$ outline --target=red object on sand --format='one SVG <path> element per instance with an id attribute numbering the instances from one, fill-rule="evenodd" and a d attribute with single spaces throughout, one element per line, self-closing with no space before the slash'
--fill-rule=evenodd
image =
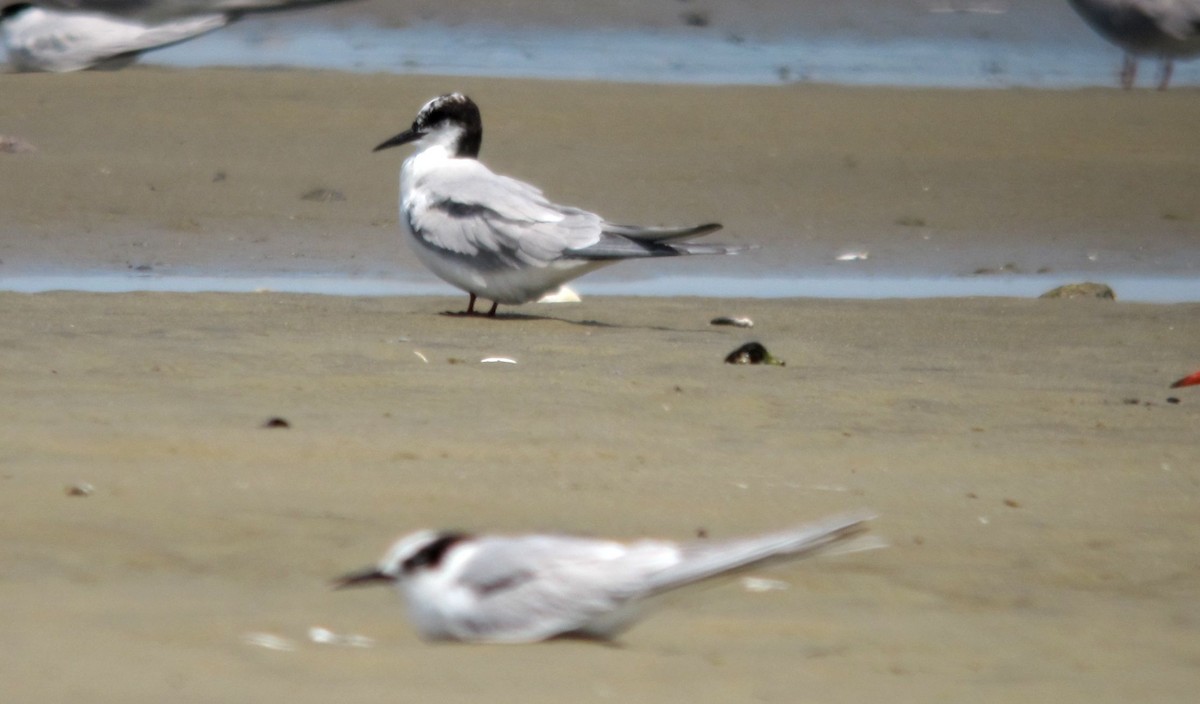
<path id="1" fill-rule="evenodd" d="M 1187 386 L 1200 384 L 1200 370 L 1190 375 L 1180 379 L 1171 384 L 1171 388 L 1178 388 Z"/>

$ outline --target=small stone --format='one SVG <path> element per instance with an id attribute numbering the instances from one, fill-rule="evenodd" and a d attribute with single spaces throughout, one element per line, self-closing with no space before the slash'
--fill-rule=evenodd
<path id="1" fill-rule="evenodd" d="M 64 489 L 67 496 L 78 497 L 86 497 L 92 495 L 95 490 L 94 486 L 85 482 L 80 482 L 69 485 Z"/>
<path id="2" fill-rule="evenodd" d="M 346 197 L 341 191 L 324 188 L 315 188 L 303 194 L 300 199 L 307 201 L 328 202 L 336 202 L 345 201 Z"/>
<path id="3" fill-rule="evenodd" d="M 763 364 L 785 366 L 785 362 L 772 356 L 762 344 L 757 342 L 750 342 L 736 349 L 727 356 L 724 361 L 728 364 Z"/>
<path id="4" fill-rule="evenodd" d="M 709 324 L 716 326 L 731 326 L 745 328 L 750 328 L 754 326 L 753 320 L 747 317 L 739 317 L 719 316 L 711 320 Z"/>
<path id="5" fill-rule="evenodd" d="M 30 143 L 18 137 L 7 135 L 0 135 L 0 152 L 7 153 L 27 153 L 36 151 L 36 148 Z"/>
<path id="6" fill-rule="evenodd" d="M 1038 298 L 1047 299 L 1066 299 L 1089 298 L 1108 300 L 1115 300 L 1115 294 L 1112 288 L 1105 284 L 1089 282 L 1062 285 L 1043 294 Z"/>
<path id="7" fill-rule="evenodd" d="M 263 423 L 262 427 L 269 429 L 282 428 L 286 429 L 291 427 L 290 422 L 281 417 L 272 417 Z"/>

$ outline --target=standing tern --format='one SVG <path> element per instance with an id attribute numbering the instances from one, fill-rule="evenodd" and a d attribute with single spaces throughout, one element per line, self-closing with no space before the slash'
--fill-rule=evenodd
<path id="1" fill-rule="evenodd" d="M 1160 59 L 1161 67 L 1158 88 L 1165 91 L 1172 76 L 1174 60 L 1192 57 L 1200 53 L 1200 0 L 1068 0 L 1072 6 L 1096 32 L 1125 51 L 1120 77 L 1122 87 L 1128 89 L 1134 85 L 1139 57 L 1150 57 Z"/>
<path id="2" fill-rule="evenodd" d="M 640 227 L 613 224 L 590 212 L 552 203 L 535 186 L 495 173 L 477 160 L 482 138 L 482 124 L 479 109 L 471 99 L 457 92 L 433 98 L 421 108 L 410 128 L 376 146 L 374 152 L 413 142 L 417 148 L 400 169 L 399 218 L 404 232 L 422 263 L 444 280 L 470 294 L 466 314 L 474 314 L 477 296 L 493 301 L 487 316 L 494 316 L 498 304 L 520 304 L 534 300 L 574 278 L 624 259 L 701 254 L 734 254 L 750 248 L 740 246 L 704 245 L 678 240 L 707 234 L 722 227 L 716 223 L 684 227 Z"/>
<path id="3" fill-rule="evenodd" d="M 722 541 L 701 540 L 685 543 L 646 539 L 630 543 L 559 535 L 483 536 L 425 530 L 409 534 L 394 543 L 376 566 L 343 576 L 335 583 L 338 588 L 375 584 L 393 584 L 407 604 L 409 616 L 422 638 L 433 640 L 505 643 L 528 643 L 564 636 L 610 639 L 635 623 L 646 599 L 692 584 L 767 564 L 800 559 L 835 545 L 835 551 L 844 552 L 882 547 L 883 542 L 861 535 L 873 514 L 863 512 L 832 517 L 779 532 Z"/>

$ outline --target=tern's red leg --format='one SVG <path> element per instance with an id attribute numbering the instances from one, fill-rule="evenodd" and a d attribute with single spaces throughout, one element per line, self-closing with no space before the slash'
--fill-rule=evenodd
<path id="1" fill-rule="evenodd" d="M 486 315 L 489 317 L 495 317 L 498 305 L 498 302 L 494 301 L 489 311 Z"/>
<path id="2" fill-rule="evenodd" d="M 1160 81 L 1158 87 L 1159 90 L 1165 90 L 1167 89 L 1173 73 L 1173 61 L 1170 57 L 1163 60 L 1160 76 Z"/>
<path id="3" fill-rule="evenodd" d="M 1137 68 L 1137 59 L 1131 54 L 1125 54 L 1120 74 L 1120 82 L 1123 89 L 1131 89 L 1136 78 Z"/>
<path id="4" fill-rule="evenodd" d="M 469 303 L 465 313 L 469 315 L 474 314 L 474 308 L 476 301 L 477 296 L 474 292 L 469 292 Z"/>

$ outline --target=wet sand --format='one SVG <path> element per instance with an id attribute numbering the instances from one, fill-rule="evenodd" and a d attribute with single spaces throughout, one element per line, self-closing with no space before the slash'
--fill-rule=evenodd
<path id="1" fill-rule="evenodd" d="M 978 270 L 1057 271 L 1194 274 L 1200 270 L 1200 162 L 1200 103 L 1193 92 L 906 90 L 818 86 L 692 87 L 343 74 L 305 71 L 165 70 L 143 68 L 108 74 L 0 75 L 0 130 L 38 147 L 32 153 L 0 154 L 1 274 L 78 269 L 373 274 L 425 275 L 413 256 L 397 242 L 395 211 L 400 150 L 371 154 L 373 146 L 405 128 L 428 97 L 459 88 L 475 97 L 484 112 L 483 158 L 496 170 L 542 185 L 552 199 L 596 211 L 617 222 L 658 223 L 724 222 L 726 230 L 709 239 L 764 245 L 762 256 L 671 263 L 680 275 L 717 268 L 725 274 L 795 273 L 968 275 Z M 869 251 L 870 260 L 849 265 L 833 261 L 844 248 Z M 639 264 L 611 270 L 616 275 L 648 275 L 655 268 Z"/>
<path id="2" fill-rule="evenodd" d="M 1200 672 L 1200 521 L 1195 510 L 1200 489 L 1200 396 L 1165 385 L 1198 366 L 1200 306 L 1030 300 L 844 301 L 586 298 L 580 305 L 522 307 L 495 321 L 439 317 L 464 300 L 239 294 L 0 294 L 0 510 L 0 595 L 7 607 L 0 669 L 13 702 L 622 700 L 633 701 L 1190 701 Z M 553 197 L 633 222 L 724 220 L 723 240 L 764 244 L 761 255 L 705 261 L 738 272 L 817 271 L 850 244 L 872 251 L 863 271 L 965 273 L 986 266 L 1195 273 L 1197 108 L 1194 93 L 849 90 L 829 87 L 679 88 L 274 72 L 135 70 L 112 74 L 0 77 L 0 132 L 26 139 L 37 151 L 0 155 L 0 276 L 43 270 L 417 274 L 416 263 L 396 239 L 394 180 L 400 154 L 370 155 L 370 148 L 406 126 L 420 102 L 451 87 L 470 91 L 485 107 L 485 156 L 494 167 L 544 185 Z M 757 595 L 730 584 L 686 596 L 626 635 L 617 648 L 572 642 L 520 648 L 431 646 L 417 640 L 388 592 L 330 592 L 329 579 L 374 559 L 397 533 L 425 525 L 490 530 L 559 530 L 616 536 L 727 537 L 865 506 L 880 512 L 875 531 L 893 547 L 769 572 L 791 588 Z M 787 367 L 728 367 L 722 356 L 749 338 L 765 343 Z M 376 639 L 367 650 L 316 645 L 305 637 L 313 625 Z M 295 650 L 271 651 L 243 640 L 256 632 L 288 638 Z M 708 326 L 718 314 L 753 316 L 750 331 Z M 512 356 L 518 364 L 479 364 L 487 356 Z M 89 497 L 67 495 L 78 482 L 95 488 Z M 316 188 L 345 197 L 302 200 Z M 291 428 L 262 428 L 277 415 Z"/>
<path id="3" fill-rule="evenodd" d="M 460 299 L 349 298 L 272 294 L 80 294 L 1 295 L 5 373 L 0 379 L 4 535 L 0 595 L 6 604 L 5 691 L 15 701 L 457 701 L 494 700 L 781 701 L 1188 701 L 1200 661 L 1200 528 L 1195 509 L 1200 483 L 1200 399 L 1184 388 L 1170 405 L 1165 383 L 1194 367 L 1200 305 L 1153 306 L 1095 301 L 975 300 L 856 302 L 787 300 L 593 299 L 578 305 L 540 305 L 495 321 L 438 316 Z M 387 590 L 331 592 L 329 579 L 373 560 L 402 531 L 426 525 L 491 530 L 567 530 L 599 535 L 732 536 L 862 506 L 880 512 L 874 531 L 892 544 L 887 550 L 821 559 L 759 575 L 786 581 L 788 590 L 748 594 L 735 583 L 684 596 L 610 646 L 571 642 L 525 647 L 433 646 L 417 641 Z M 788 366 L 735 368 L 720 360 L 746 339 L 759 339 Z M 313 625 L 377 640 L 368 650 L 317 645 L 305 637 Z M 297 650 L 282 653 L 244 643 L 255 632 L 288 638 Z M 710 327 L 713 314 L 751 315 L 753 331 Z M 83 481 L 95 488 L 90 497 L 68 496 L 65 488 Z M 260 427 L 276 415 L 291 423 L 287 430 Z M 480 364 L 498 354 L 518 364 Z"/>

